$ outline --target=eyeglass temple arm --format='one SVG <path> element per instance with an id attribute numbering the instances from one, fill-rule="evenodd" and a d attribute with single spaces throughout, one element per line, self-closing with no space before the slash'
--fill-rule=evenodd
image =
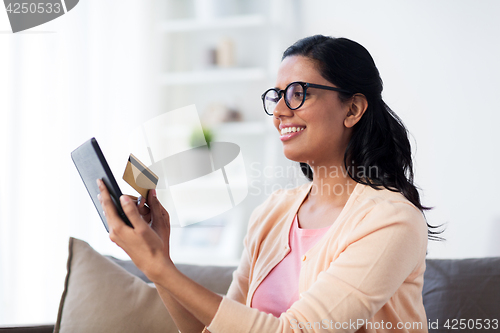
<path id="1" fill-rule="evenodd" d="M 353 93 L 349 91 L 344 89 L 327 86 L 315 84 L 307 83 L 306 84 L 307 87 L 316 88 L 324 89 L 329 90 L 335 91 L 342 92 L 349 94 L 351 94 Z"/>

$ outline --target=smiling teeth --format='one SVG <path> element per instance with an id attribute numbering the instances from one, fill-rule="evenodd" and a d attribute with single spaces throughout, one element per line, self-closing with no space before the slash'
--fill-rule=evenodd
<path id="1" fill-rule="evenodd" d="M 284 135 L 293 132 L 298 132 L 303 130 L 306 128 L 296 127 L 286 127 L 281 129 L 281 135 Z"/>

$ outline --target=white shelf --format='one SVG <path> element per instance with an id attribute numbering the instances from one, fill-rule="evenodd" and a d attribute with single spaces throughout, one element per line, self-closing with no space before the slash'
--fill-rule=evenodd
<path id="1" fill-rule="evenodd" d="M 198 31 L 215 29 L 226 28 L 252 27 L 263 26 L 266 22 L 265 15 L 241 15 L 239 16 L 234 16 L 219 18 L 216 17 L 212 19 L 208 20 L 193 19 L 173 20 L 165 21 L 160 24 L 160 30 L 164 32 L 177 32 Z"/>
<path id="2" fill-rule="evenodd" d="M 266 73 L 265 69 L 257 67 L 258 68 L 242 68 L 220 69 L 205 70 L 185 72 L 172 72 L 163 74 L 160 79 L 161 84 L 166 85 L 196 84 L 205 83 L 228 82 L 262 80 L 266 78 Z"/>

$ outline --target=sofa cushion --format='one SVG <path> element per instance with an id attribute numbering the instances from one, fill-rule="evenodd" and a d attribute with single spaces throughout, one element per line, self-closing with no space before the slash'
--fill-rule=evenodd
<path id="1" fill-rule="evenodd" d="M 85 242 L 71 237 L 69 247 L 69 256 L 67 266 L 68 271 L 54 332 L 70 332 L 74 333 L 85 332 L 118 332 L 122 333 L 131 332 L 178 332 L 175 325 L 154 287 L 128 272 L 110 260 L 102 256 L 94 250 Z"/>
<path id="2" fill-rule="evenodd" d="M 108 256 L 102 256 L 94 250 L 86 242 L 70 237 L 66 280 L 54 332 L 168 332 L 179 332 L 161 300 L 154 286 L 148 285 L 151 281 L 129 260 L 122 260 Z M 225 294 L 232 279 L 232 274 L 236 267 L 204 266 L 177 264 L 176 267 L 185 275 L 214 292 L 221 294 Z"/>
<path id="3" fill-rule="evenodd" d="M 460 327 L 460 323 L 468 325 L 466 331 L 478 331 L 478 321 L 485 328 L 489 319 L 490 331 L 494 331 L 494 327 L 500 327 L 499 319 L 500 299 L 500 258 L 481 258 L 479 259 L 462 259 L 458 260 L 444 259 L 430 259 L 426 261 L 427 268 L 424 276 L 423 299 L 430 327 L 429 332 L 451 332 L 464 327 Z M 455 330 L 452 329 L 455 324 Z"/>

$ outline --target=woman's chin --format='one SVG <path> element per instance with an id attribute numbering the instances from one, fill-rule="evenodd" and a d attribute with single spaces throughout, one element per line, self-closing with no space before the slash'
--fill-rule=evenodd
<path id="1" fill-rule="evenodd" d="M 286 158 L 292 161 L 297 162 L 303 162 L 307 163 L 304 154 L 296 150 L 288 149 L 284 148 L 284 154 Z"/>

